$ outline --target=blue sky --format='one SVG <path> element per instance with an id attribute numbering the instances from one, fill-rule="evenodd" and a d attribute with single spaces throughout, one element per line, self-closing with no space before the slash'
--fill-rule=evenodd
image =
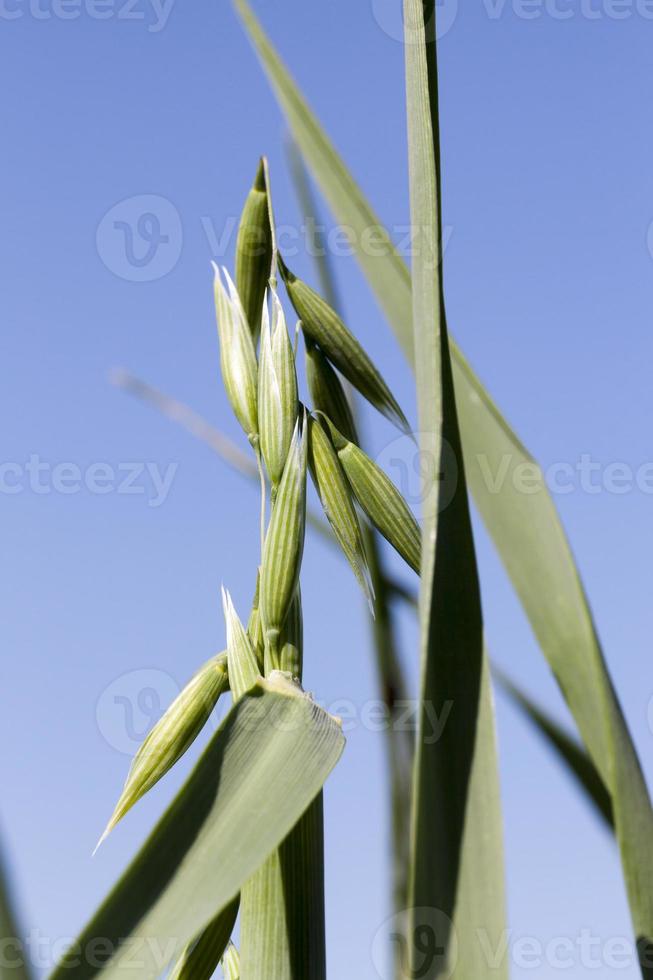
<path id="1" fill-rule="evenodd" d="M 257 558 L 257 496 L 200 443 L 108 383 L 109 369 L 121 365 L 185 401 L 238 440 L 219 377 L 209 260 L 232 262 L 235 222 L 262 151 L 270 157 L 278 222 L 296 229 L 299 216 L 284 158 L 284 124 L 228 2 L 152 4 L 149 0 L 1 0 L 0 35 L 4 138 L 1 254 L 3 274 L 2 395 L 3 684 L 0 688 L 1 822 L 26 927 L 41 936 L 44 960 L 78 930 L 138 845 L 188 768 L 171 775 L 136 809 L 93 860 L 90 854 L 116 799 L 138 736 L 194 669 L 225 642 L 218 587 L 224 581 L 245 616 Z M 463 6 L 444 0 L 441 69 L 447 300 L 451 330 L 518 432 L 544 465 L 598 462 L 598 493 L 573 483 L 557 500 L 583 573 L 604 645 L 649 777 L 652 772 L 650 553 L 653 543 L 650 482 L 651 355 L 653 172 L 651 168 L 651 5 L 644 0 L 475 1 Z M 388 913 L 382 736 L 362 724 L 363 708 L 376 695 L 366 615 L 345 568 L 317 541 L 309 542 L 305 561 L 306 684 L 325 705 L 350 701 L 357 720 L 327 792 L 328 929 L 330 976 L 370 980 L 383 975 L 374 940 Z M 613 844 L 522 720 L 499 697 L 498 710 L 512 940 L 565 938 L 574 948 L 573 977 L 638 976 L 632 963 L 617 971 L 605 948 L 631 931 Z M 408 221 L 402 49 L 394 0 L 307 4 L 294 0 L 259 0 L 255 7 L 381 217 L 397 233 Z M 562 719 L 566 713 L 483 529 L 476 528 L 489 642 L 497 660 Z M 349 322 L 378 362 L 411 419 L 416 415 L 409 371 L 352 258 L 333 258 Z M 514 976 L 557 977 L 551 947 L 534 967 L 517 943 L 512 954 Z M 396 436 L 384 421 L 369 415 L 370 445 L 380 455 Z M 577 951 L 584 929 L 600 940 L 601 965 L 593 970 Z M 414 675 L 415 628 L 405 620 L 406 663 Z M 294 265 L 310 279 L 314 272 L 299 237 Z M 625 492 L 615 492 L 614 463 L 623 463 L 631 477 Z"/>

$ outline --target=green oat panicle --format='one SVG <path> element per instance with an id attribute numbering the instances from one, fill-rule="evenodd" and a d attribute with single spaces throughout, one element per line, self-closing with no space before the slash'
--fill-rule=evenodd
<path id="1" fill-rule="evenodd" d="M 298 391 L 294 352 L 287 332 L 285 316 L 276 292 L 270 289 L 272 312 L 270 317 L 267 300 L 264 304 L 258 391 L 258 413 L 260 432 L 260 445 L 273 489 L 277 487 L 282 477 L 298 415 Z"/>
<path id="2" fill-rule="evenodd" d="M 342 435 L 330 420 L 326 418 L 334 447 L 353 493 L 360 506 L 377 529 L 415 571 L 420 575 L 421 561 L 421 529 L 402 495 L 382 469 L 357 446 Z"/>
<path id="3" fill-rule="evenodd" d="M 215 275 L 214 284 L 217 322 L 220 341 L 220 352 L 221 368 L 225 389 L 234 413 L 252 445 L 256 445 L 258 441 L 258 367 L 253 340 L 237 290 L 226 269 L 222 269 L 227 283 L 227 290 L 223 284 L 219 268 L 213 263 Z"/>
<path id="4" fill-rule="evenodd" d="M 298 419 L 267 532 L 264 548 L 261 575 L 260 608 L 267 646 L 270 650 L 273 669 L 278 669 L 279 643 L 281 631 L 287 617 L 298 584 L 304 544 L 306 513 L 307 427 L 305 423 L 301 426 Z"/>
<path id="5" fill-rule="evenodd" d="M 222 594 L 223 607 L 226 624 L 229 681 L 234 703 L 238 701 L 256 682 L 260 676 L 256 657 L 248 635 L 234 608 L 230 593 L 222 587 Z"/>
<path id="6" fill-rule="evenodd" d="M 264 163 L 261 159 L 254 183 L 247 197 L 241 217 L 236 244 L 235 267 L 236 283 L 255 347 L 260 334 L 262 313 L 266 290 L 272 265 L 272 235 L 269 218 L 268 197 L 266 186 Z"/>
<path id="7" fill-rule="evenodd" d="M 360 524 L 352 498 L 352 491 L 335 449 L 321 422 L 311 416 L 308 420 L 309 443 L 308 462 L 310 472 L 326 516 L 372 610 L 374 595 Z"/>
<path id="8" fill-rule="evenodd" d="M 97 846 L 101 844 L 117 824 L 140 798 L 146 794 L 175 764 L 189 748 L 208 720 L 220 696 L 229 689 L 227 654 L 222 652 L 204 664 L 170 706 L 145 739 L 134 758 L 124 787 L 113 814 Z"/>
<path id="9" fill-rule="evenodd" d="M 360 444 L 350 403 L 340 379 L 324 354 L 307 333 L 304 332 L 306 355 L 306 376 L 314 408 L 329 417 L 346 438 L 355 443 Z"/>
<path id="10" fill-rule="evenodd" d="M 403 431 L 410 435 L 412 430 L 400 407 L 380 373 L 363 348 L 338 315 L 320 295 L 292 273 L 279 256 L 279 266 L 289 298 L 302 323 L 303 330 L 321 349 L 328 358 L 368 401 Z"/>
<path id="11" fill-rule="evenodd" d="M 237 949 L 231 941 L 221 963 L 224 976 L 224 980 L 240 980 L 240 958 Z"/>

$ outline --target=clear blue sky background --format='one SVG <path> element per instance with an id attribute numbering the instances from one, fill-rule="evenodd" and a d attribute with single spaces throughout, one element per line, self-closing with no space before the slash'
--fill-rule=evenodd
<path id="1" fill-rule="evenodd" d="M 46 948 L 80 928 L 180 782 L 174 773 L 135 810 L 94 859 L 90 855 L 119 792 L 137 736 L 176 689 L 225 640 L 218 588 L 224 580 L 245 616 L 257 557 L 257 496 L 200 443 L 107 383 L 108 370 L 121 364 L 187 402 L 238 439 L 219 379 L 209 260 L 232 261 L 233 235 L 221 256 L 212 242 L 238 213 L 262 151 L 270 155 L 278 221 L 295 226 L 299 216 L 284 162 L 283 123 L 228 1 L 174 3 L 165 26 L 144 0 L 125 18 L 124 0 L 109 0 L 103 21 L 80 9 L 6 0 L 0 18 L 3 135 L 2 170 L 2 460 L 23 467 L 32 454 L 51 466 L 140 463 L 179 467 L 164 505 L 152 508 L 152 484 L 139 478 L 147 493 L 37 493 L 23 476 L 22 492 L 0 494 L 2 548 L 1 821 L 26 927 L 40 930 Z M 653 262 L 646 240 L 653 210 L 651 81 L 653 25 L 641 8 L 603 4 L 549 3 L 531 20 L 510 0 L 503 7 L 475 1 L 462 7 L 441 45 L 445 223 L 452 229 L 445 263 L 451 329 L 525 442 L 545 464 L 581 458 L 639 466 L 650 459 Z M 614 846 L 537 739 L 501 697 L 498 706 L 512 938 L 577 938 L 585 928 L 603 940 L 631 934 Z M 396 227 L 408 222 L 402 44 L 395 38 L 391 0 L 309 4 L 294 0 L 258 0 L 257 10 L 386 224 Z M 557 498 L 589 591 L 600 631 L 648 774 L 652 773 L 650 556 L 653 548 L 652 497 L 640 491 L 590 494 L 578 490 Z M 378 976 L 370 949 L 388 910 L 382 736 L 357 725 L 327 792 L 328 939 L 331 977 L 371 980 Z M 360 709 L 376 692 L 365 612 L 348 572 L 321 543 L 310 540 L 305 567 L 307 685 L 328 705 L 346 697 Z M 477 529 L 488 634 L 495 657 L 561 718 L 567 715 L 482 528 Z M 154 281 L 138 282 L 103 217 L 117 203 L 143 195 L 163 196 L 172 207 L 161 215 L 171 270 Z M 352 258 L 335 260 L 349 320 L 415 418 L 409 372 Z M 370 418 L 371 444 L 379 452 L 396 436 L 384 421 Z M 576 957 L 569 976 L 609 977 L 609 965 L 585 970 Z M 547 979 L 560 973 L 549 964 L 513 974 Z M 117 218 L 133 222 L 143 208 L 139 201 L 124 206 Z M 414 673 L 414 630 L 406 623 L 407 661 Z M 295 266 L 312 277 L 310 260 L 300 253 Z M 131 702 L 133 727 L 126 727 L 125 705 Z M 617 975 L 636 978 L 632 963 Z"/>

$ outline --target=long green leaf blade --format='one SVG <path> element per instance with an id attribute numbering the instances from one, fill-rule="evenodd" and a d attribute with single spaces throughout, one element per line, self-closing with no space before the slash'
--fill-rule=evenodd
<path id="1" fill-rule="evenodd" d="M 493 674 L 510 700 L 532 724 L 549 745 L 571 775 L 599 817 L 610 829 L 615 830 L 610 796 L 597 770 L 587 752 L 581 744 L 539 706 L 519 687 L 501 671 L 494 667 Z"/>
<path id="2" fill-rule="evenodd" d="M 235 898 L 245 881 L 281 842 L 322 789 L 322 785 L 343 751 L 344 740 L 338 723 L 281 675 L 275 675 L 268 681 L 261 681 L 231 709 L 186 783 L 136 857 L 77 942 L 52 975 L 57 980 L 85 980 L 94 977 L 148 980 L 157 976 L 215 916 Z M 89 955 L 100 936 L 113 954 L 105 964 L 99 964 L 97 951 Z"/>
<path id="3" fill-rule="evenodd" d="M 521 473 L 533 473 L 534 462 L 458 348 L 452 340 L 453 373 L 468 482 L 477 505 L 577 723 L 583 739 L 612 796 L 631 910 L 640 948 L 643 976 L 653 977 L 651 941 L 653 927 L 653 810 L 634 746 L 605 664 L 584 591 L 568 542 L 544 480 L 540 480 L 540 492 L 520 493 Z M 338 221 L 355 229 L 352 239 L 355 250 L 363 228 L 379 225 L 378 219 L 309 108 L 245 0 L 234 0 L 293 132 L 295 138 Z M 356 255 L 405 353 L 412 362 L 410 273 L 400 255 L 389 245 L 386 257 L 373 259 L 357 248 Z"/>
<path id="4" fill-rule="evenodd" d="M 442 445 L 448 445 L 459 463 L 459 480 L 452 501 L 441 508 L 437 485 L 424 502 L 420 614 L 422 635 L 420 713 L 414 783 L 408 937 L 412 975 L 435 979 L 447 968 L 457 980 L 507 977 L 507 964 L 491 965 L 478 936 L 485 935 L 496 948 L 505 931 L 502 832 L 492 697 L 484 648 L 480 593 L 452 376 L 442 287 L 439 134 L 434 0 L 404 0 L 404 18 L 414 33 L 405 44 L 411 213 L 414 231 L 413 312 L 421 454 L 441 465 L 431 467 L 437 483 L 444 459 Z M 424 926 L 424 909 L 437 910 L 446 916 L 441 956 L 426 961 L 419 935 Z M 428 743 L 426 708 L 434 706 L 439 716 L 448 701 L 451 710 L 441 738 Z M 447 935 L 446 919 L 453 924 Z"/>

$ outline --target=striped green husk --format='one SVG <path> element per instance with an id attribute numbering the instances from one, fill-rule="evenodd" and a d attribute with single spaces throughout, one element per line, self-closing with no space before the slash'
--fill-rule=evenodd
<path id="1" fill-rule="evenodd" d="M 229 593 L 223 587 L 222 594 L 224 614 L 226 623 L 229 683 L 234 703 L 255 685 L 260 676 L 256 657 L 248 634 L 236 613 Z"/>
<path id="2" fill-rule="evenodd" d="M 409 433 L 411 429 L 401 409 L 380 373 L 358 341 L 345 325 L 336 312 L 310 287 L 295 276 L 279 258 L 279 264 L 289 297 L 302 323 L 302 328 L 321 349 L 329 359 L 367 400 L 402 430 Z"/>
<path id="3" fill-rule="evenodd" d="M 308 425 L 309 439 L 308 460 L 310 472 L 325 513 L 344 554 L 349 562 L 371 608 L 373 604 L 373 594 L 361 528 L 352 499 L 350 485 L 344 473 L 339 459 L 330 438 L 323 429 L 321 422 L 309 417 Z"/>
<path id="4" fill-rule="evenodd" d="M 230 943 L 224 956 L 221 964 L 224 976 L 224 980 L 240 980 L 241 975 L 240 964 L 240 957 L 234 944 Z"/>
<path id="5" fill-rule="evenodd" d="M 303 668 L 303 615 L 301 595 L 301 589 L 298 583 L 287 618 L 281 633 L 279 648 L 279 655 L 280 669 L 291 674 L 294 678 L 301 679 Z"/>
<path id="6" fill-rule="evenodd" d="M 257 662 L 260 672 L 263 673 L 264 653 L 264 639 L 260 613 L 260 568 L 257 572 L 256 586 L 255 593 L 247 625 L 247 633 L 251 643 Z"/>
<path id="7" fill-rule="evenodd" d="M 421 558 L 421 532 L 415 517 L 401 494 L 383 470 L 358 447 L 343 436 L 328 419 L 331 437 L 343 470 L 356 499 L 372 523 L 413 569 L 419 574 Z"/>
<path id="8" fill-rule="evenodd" d="M 275 290 L 271 290 L 272 318 L 265 303 L 263 311 L 263 321 L 259 373 L 258 396 L 258 412 L 261 449 L 273 489 L 277 487 L 282 477 L 298 415 L 298 392 L 294 353 L 287 331 L 284 313 Z"/>
<path id="9" fill-rule="evenodd" d="M 247 197 L 241 217 L 236 245 L 235 264 L 236 283 L 255 346 L 260 333 L 262 312 L 266 288 L 269 279 L 272 261 L 272 241 L 263 161 L 261 160 L 254 183 Z"/>
<path id="10" fill-rule="evenodd" d="M 260 608 L 266 640 L 273 650 L 273 666 L 278 666 L 278 646 L 280 633 L 286 619 L 298 582 L 303 552 L 305 529 L 307 452 L 306 426 L 300 431 L 298 421 L 266 536 L 261 573 Z"/>
<path id="11" fill-rule="evenodd" d="M 134 757 L 126 782 L 113 814 L 99 843 L 103 841 L 136 802 L 143 796 L 169 771 L 188 749 L 205 725 L 219 698 L 229 687 L 226 653 L 221 653 L 204 664 L 167 710 L 148 735 Z"/>
<path id="12" fill-rule="evenodd" d="M 330 418 L 341 433 L 352 442 L 359 444 L 359 440 L 351 406 L 339 377 L 323 353 L 306 332 L 304 332 L 306 352 L 306 375 L 314 409 L 323 413 Z"/>
<path id="13" fill-rule="evenodd" d="M 220 341 L 220 361 L 224 387 L 235 415 L 252 445 L 258 437 L 258 366 L 253 341 L 237 291 L 227 271 L 223 269 L 229 293 L 225 290 L 218 267 L 214 265 L 214 287 L 217 323 Z"/>
<path id="14" fill-rule="evenodd" d="M 186 949 L 169 975 L 168 980 L 210 980 L 224 955 L 234 928 L 239 908 L 239 899 L 236 899 L 220 913 Z"/>

